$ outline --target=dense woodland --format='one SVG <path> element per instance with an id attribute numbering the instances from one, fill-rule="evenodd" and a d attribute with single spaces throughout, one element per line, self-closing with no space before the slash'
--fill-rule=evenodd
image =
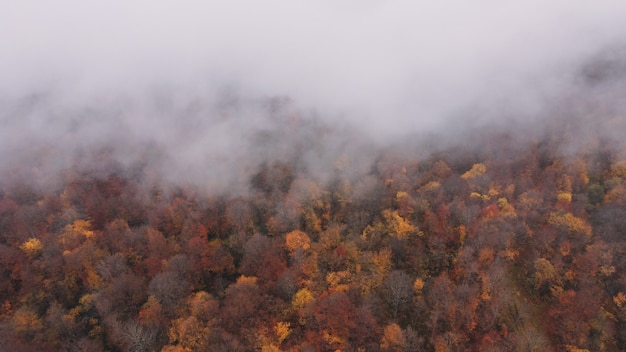
<path id="1" fill-rule="evenodd" d="M 626 345 L 626 152 L 623 143 L 600 130 L 625 131 L 616 109 L 592 102 L 589 109 L 546 121 L 540 133 L 528 134 L 528 129 L 482 129 L 463 141 L 449 141 L 438 146 L 406 143 L 376 149 L 371 162 L 363 167 L 353 154 L 336 155 L 331 168 L 321 176 L 297 154 L 316 150 L 331 130 L 293 118 L 283 121 L 288 133 L 312 136 L 288 158 L 265 158 L 246 174 L 246 190 L 207 193 L 200 186 L 180 185 L 157 178 L 148 165 L 119 163 L 104 149 L 88 155 L 93 168 L 75 166 L 64 169 L 54 187 L 14 178 L 2 183 L 0 194 L 0 350 L 5 351 L 459 351 L 624 351 Z"/>

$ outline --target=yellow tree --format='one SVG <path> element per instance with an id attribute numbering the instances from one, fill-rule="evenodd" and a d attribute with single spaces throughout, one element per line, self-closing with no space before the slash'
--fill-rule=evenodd
<path id="1" fill-rule="evenodd" d="M 388 229 L 391 236 L 400 239 L 405 239 L 412 233 L 416 232 L 416 227 L 411 224 L 411 223 L 401 216 L 399 215 L 397 211 L 385 210 L 383 212 L 383 217 Z"/>
<path id="2" fill-rule="evenodd" d="M 400 326 L 395 323 L 391 324 L 387 325 L 384 329 L 383 335 L 380 346 L 383 351 L 396 352 L 404 352 L 407 344 L 406 337 Z"/>
<path id="3" fill-rule="evenodd" d="M 579 218 L 568 212 L 552 212 L 548 218 L 548 222 L 559 230 L 571 236 L 581 238 L 587 240 L 591 237 L 592 233 L 592 229 L 590 225 L 583 219 Z"/>
<path id="4" fill-rule="evenodd" d="M 36 238 L 32 237 L 26 241 L 21 245 L 20 244 L 20 249 L 31 259 L 33 259 L 39 256 L 42 252 L 44 247 L 40 240 Z"/>

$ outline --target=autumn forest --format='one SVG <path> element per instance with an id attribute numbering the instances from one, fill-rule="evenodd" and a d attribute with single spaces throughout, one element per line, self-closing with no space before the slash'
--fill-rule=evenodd
<path id="1" fill-rule="evenodd" d="M 418 1 L 246 1 L 63 0 L 59 1 L 0 1 L 0 352 L 626 352 L 626 0 Z"/>
<path id="2" fill-rule="evenodd" d="M 7 351 L 455 351 L 620 351 L 626 347 L 626 146 L 607 131 L 626 131 L 622 110 L 602 89 L 584 99 L 556 102 L 542 126 L 519 124 L 519 129 L 481 126 L 445 140 L 398 141 L 383 146 L 346 140 L 358 146 L 325 150 L 333 139 L 346 134 L 297 112 L 286 99 L 268 100 L 256 107 L 275 120 L 276 130 L 263 132 L 256 144 L 267 147 L 285 138 L 289 150 L 278 157 L 265 157 L 232 177 L 245 179 L 243 190 L 206 191 L 201 185 L 161 178 L 149 162 L 120 162 L 111 147 L 85 151 L 80 162 L 63 169 L 45 186 L 28 178 L 6 177 L 0 192 L 0 350 Z M 329 167 L 307 161 L 310 153 L 331 155 Z M 42 174 L 34 157 L 28 172 Z"/>

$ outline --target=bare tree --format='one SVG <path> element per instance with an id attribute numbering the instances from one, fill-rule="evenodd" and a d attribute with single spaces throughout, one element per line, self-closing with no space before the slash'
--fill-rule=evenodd
<path id="1" fill-rule="evenodd" d="M 124 344 L 125 350 L 129 352 L 147 352 L 158 351 L 159 347 L 156 344 L 158 336 L 158 328 L 144 325 L 132 319 L 125 324 L 121 333 Z"/>
<path id="2" fill-rule="evenodd" d="M 400 270 L 394 270 L 384 279 L 382 290 L 383 298 L 389 307 L 393 320 L 397 320 L 398 313 L 401 306 L 409 302 L 413 291 L 412 287 L 411 278 L 407 274 Z"/>

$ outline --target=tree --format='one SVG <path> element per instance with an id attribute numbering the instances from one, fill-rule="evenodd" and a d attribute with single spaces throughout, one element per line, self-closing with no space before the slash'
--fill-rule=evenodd
<path id="1" fill-rule="evenodd" d="M 387 226 L 390 235 L 396 238 L 401 239 L 405 239 L 412 233 L 416 232 L 416 227 L 399 215 L 397 211 L 384 210 L 382 214 Z"/>
<path id="2" fill-rule="evenodd" d="M 35 238 L 30 238 L 21 245 L 20 246 L 20 247 L 30 259 L 34 259 L 35 258 L 41 254 L 43 250 L 43 245 L 39 239 Z"/>
<path id="3" fill-rule="evenodd" d="M 37 313 L 28 307 L 22 307 L 17 309 L 11 319 L 11 324 L 16 335 L 25 341 L 33 341 L 41 332 L 44 326 L 43 323 Z"/>
<path id="4" fill-rule="evenodd" d="M 555 226 L 558 230 L 563 232 L 566 234 L 575 238 L 582 238 L 582 241 L 588 240 L 592 234 L 592 230 L 591 226 L 582 219 L 576 217 L 570 213 L 554 212 L 550 214 L 548 221 L 551 225 Z"/>
<path id="5" fill-rule="evenodd" d="M 549 290 L 554 284 L 558 284 L 558 279 L 559 279 L 557 270 L 554 267 L 551 262 L 544 258 L 538 258 L 534 263 L 534 268 L 535 272 L 533 276 L 534 285 L 535 289 L 539 291 L 540 295 L 543 292 L 550 292 L 546 290 Z"/>
<path id="6" fill-rule="evenodd" d="M 405 273 L 399 270 L 394 270 L 384 280 L 382 288 L 382 296 L 389 308 L 393 321 L 397 321 L 400 308 L 411 300 L 413 292 L 413 287 L 411 278 Z"/>
<path id="7" fill-rule="evenodd" d="M 190 290 L 190 285 L 177 273 L 173 271 L 166 271 L 156 275 L 150 282 L 148 286 L 148 293 L 154 296 L 158 301 L 161 304 L 169 309 L 171 309 L 178 304 L 182 303 L 182 298 L 187 296 Z"/>
<path id="8" fill-rule="evenodd" d="M 241 333 L 242 329 L 251 328 L 255 326 L 258 319 L 261 319 L 263 315 L 260 310 L 263 301 L 263 297 L 257 283 L 258 279 L 255 277 L 242 276 L 237 279 L 237 282 L 231 285 L 225 290 L 222 311 L 224 326 L 226 330 L 234 334 Z"/>
<path id="9" fill-rule="evenodd" d="M 275 288 L 276 283 L 281 275 L 288 267 L 278 244 L 278 240 L 275 240 L 263 235 L 255 234 L 247 241 L 244 247 L 245 252 L 240 265 L 240 273 L 244 275 L 258 277 L 261 286 L 265 289 Z"/>
<path id="10" fill-rule="evenodd" d="M 317 301 L 314 307 L 313 312 L 318 335 L 316 343 L 318 350 L 333 350 L 350 348 L 349 341 L 352 331 L 356 325 L 356 309 L 346 294 L 341 292 L 336 292 L 328 294 L 323 294 Z"/>
<path id="11" fill-rule="evenodd" d="M 200 322 L 193 316 L 188 317 L 182 317 L 172 321 L 171 327 L 168 333 L 170 346 L 176 346 L 182 348 L 182 351 L 207 351 L 210 347 L 210 339 L 211 331 L 210 327 Z"/>
<path id="12" fill-rule="evenodd" d="M 392 323 L 384 328 L 384 333 L 380 346 L 383 351 L 398 352 L 405 351 L 407 344 L 406 337 L 400 326 L 395 323 Z"/>
<path id="13" fill-rule="evenodd" d="M 158 332 L 156 328 L 144 325 L 136 321 L 131 320 L 124 324 L 121 332 L 120 333 L 122 341 L 122 345 L 125 351 L 134 352 L 148 352 L 157 349 L 157 345 Z"/>
<path id="14" fill-rule="evenodd" d="M 296 230 L 286 234 L 285 239 L 285 243 L 287 248 L 292 254 L 298 250 L 305 251 L 309 250 L 311 246 L 311 241 L 308 235 L 301 231 Z"/>

